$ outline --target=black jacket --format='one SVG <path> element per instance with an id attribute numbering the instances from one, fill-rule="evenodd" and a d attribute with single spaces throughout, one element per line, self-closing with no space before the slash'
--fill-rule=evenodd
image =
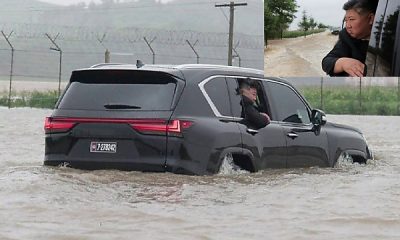
<path id="1" fill-rule="evenodd" d="M 242 96 L 242 103 L 241 101 L 242 108 L 241 117 L 244 119 L 240 122 L 244 124 L 249 128 L 254 129 L 259 129 L 264 127 L 267 126 L 270 122 L 266 117 L 262 115 L 255 105 L 254 102 L 245 96 Z"/>
<path id="2" fill-rule="evenodd" d="M 368 47 L 368 41 L 364 40 L 357 39 L 352 37 L 347 33 L 346 29 L 342 29 L 339 34 L 339 39 L 332 50 L 323 58 L 322 63 L 322 68 L 328 75 L 333 76 L 348 76 L 347 72 L 338 73 L 334 73 L 334 67 L 337 60 L 342 57 L 347 57 L 356 59 L 365 64 L 366 55 Z M 366 76 L 366 70 L 364 74 Z"/>

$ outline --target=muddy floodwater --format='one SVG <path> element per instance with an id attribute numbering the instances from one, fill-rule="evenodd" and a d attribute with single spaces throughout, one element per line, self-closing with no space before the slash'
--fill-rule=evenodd
<path id="1" fill-rule="evenodd" d="M 226 239 L 305 239 L 350 239 L 371 240 L 400 239 L 400 117 L 328 115 L 328 120 L 355 126 L 361 129 L 374 152 L 376 158 L 364 165 L 350 164 L 344 161 L 335 168 L 320 168 L 269 170 L 256 173 L 235 173 L 227 170 L 218 175 L 207 177 L 113 171 L 84 171 L 61 167 L 46 167 L 42 165 L 44 150 L 44 134 L 43 129 L 44 117 L 50 114 L 50 110 L 42 110 L 25 108 L 13 109 L 0 108 L 0 240 L 17 239 L 94 239 Z"/>

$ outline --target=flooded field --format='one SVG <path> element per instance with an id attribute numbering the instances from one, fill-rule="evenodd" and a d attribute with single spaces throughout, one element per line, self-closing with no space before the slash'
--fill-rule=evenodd
<path id="1" fill-rule="evenodd" d="M 363 131 L 375 154 L 376 160 L 370 161 L 365 165 L 343 163 L 336 168 L 323 168 L 267 170 L 253 174 L 247 173 L 236 174 L 227 172 L 216 176 L 198 177 L 167 174 L 147 174 L 135 172 L 107 171 L 82 171 L 62 167 L 54 168 L 42 166 L 44 147 L 44 134 L 43 129 L 44 117 L 50 114 L 50 110 L 0 108 L 0 239 L 166 239 L 332 239 L 372 240 L 400 239 L 400 140 L 398 136 L 400 131 L 400 117 L 360 116 L 347 116 L 329 115 L 327 120 L 355 126 Z"/>

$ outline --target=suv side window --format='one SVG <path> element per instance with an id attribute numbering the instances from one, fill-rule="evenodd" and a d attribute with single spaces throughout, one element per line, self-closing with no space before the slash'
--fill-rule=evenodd
<path id="1" fill-rule="evenodd" d="M 400 4 L 398 0 L 380 0 L 376 13 L 370 41 L 367 59 L 368 73 L 369 76 L 394 76 L 400 74 L 396 70 L 398 64 L 396 54 L 399 50 L 396 47 L 400 42 L 398 29 Z"/>
<path id="2" fill-rule="evenodd" d="M 230 105 L 230 103 L 227 89 L 227 85 L 224 77 L 216 77 L 207 82 L 204 86 L 204 89 L 208 95 L 218 111 L 222 116 L 231 116 Z"/>
<path id="3" fill-rule="evenodd" d="M 232 116 L 235 117 L 239 118 L 242 116 L 241 111 L 242 113 L 242 109 L 241 100 L 242 100 L 241 96 L 238 92 L 239 84 L 238 80 L 243 79 L 246 77 L 240 78 L 227 77 L 227 81 L 230 99 L 232 104 Z M 258 98 L 257 103 L 259 112 L 263 112 L 269 114 L 269 107 L 264 98 L 264 92 L 262 88 L 261 82 L 260 80 L 256 80 L 256 82 L 258 82 L 257 92 Z"/>
<path id="4" fill-rule="evenodd" d="M 275 112 L 273 121 L 274 120 L 285 122 L 289 122 L 307 124 L 311 123 L 308 109 L 300 97 L 296 93 L 296 92 L 286 85 L 277 83 L 275 82 L 263 81 L 264 86 L 267 91 L 267 96 Z"/>
<path id="5" fill-rule="evenodd" d="M 232 107 L 232 116 L 235 117 L 240 118 L 241 116 L 242 109 L 241 102 L 241 97 L 238 93 L 238 83 L 236 79 L 237 78 L 229 77 L 227 78 L 227 82 L 229 93 L 229 95 Z"/>

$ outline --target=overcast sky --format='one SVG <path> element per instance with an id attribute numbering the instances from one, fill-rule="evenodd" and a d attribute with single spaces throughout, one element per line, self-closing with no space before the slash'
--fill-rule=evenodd
<path id="1" fill-rule="evenodd" d="M 301 18 L 303 10 L 307 10 L 307 15 L 311 16 L 319 23 L 321 22 L 327 25 L 335 26 L 339 27 L 340 26 L 345 13 L 342 9 L 343 5 L 348 0 L 297 0 L 297 5 L 299 6 L 297 16 L 290 28 L 294 29 L 298 28 L 297 24 Z"/>
<path id="2" fill-rule="evenodd" d="M 98 0 L 39 0 L 39 1 L 51 3 L 61 5 L 69 5 L 78 3 L 82 2 L 89 3 L 91 2 L 98 3 L 102 1 Z M 175 0 L 158 0 L 162 2 L 168 2 L 173 1 Z"/>
<path id="3" fill-rule="evenodd" d="M 342 10 L 342 5 L 348 0 L 297 0 L 297 5 L 299 5 L 298 12 L 296 15 L 297 17 L 291 26 L 291 29 L 296 29 L 298 23 L 301 18 L 303 10 L 306 10 L 308 15 L 313 17 L 317 22 L 321 22 L 328 25 L 337 26 L 341 26 L 341 21 L 344 15 L 344 10 Z M 40 1 L 63 5 L 68 5 L 77 3 L 84 2 L 88 3 L 92 1 L 96 3 L 100 2 L 100 0 L 40 0 Z M 173 0 L 158 0 L 164 2 L 175 1 Z M 219 2 L 222 0 L 215 0 L 215 2 Z M 227 3 L 231 0 L 226 0 Z"/>

